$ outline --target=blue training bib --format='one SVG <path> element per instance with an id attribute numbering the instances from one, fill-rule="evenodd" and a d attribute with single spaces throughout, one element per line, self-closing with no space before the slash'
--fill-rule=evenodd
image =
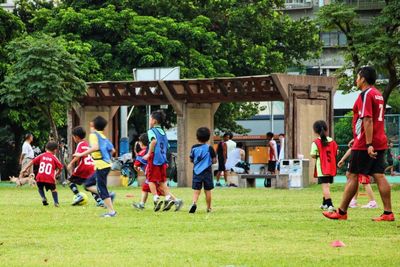
<path id="1" fill-rule="evenodd" d="M 166 134 L 162 135 L 157 128 L 151 128 L 156 137 L 157 142 L 155 147 L 154 150 L 154 155 L 153 164 L 159 166 L 163 165 L 167 163 L 168 163 L 167 157 L 168 141 Z"/>

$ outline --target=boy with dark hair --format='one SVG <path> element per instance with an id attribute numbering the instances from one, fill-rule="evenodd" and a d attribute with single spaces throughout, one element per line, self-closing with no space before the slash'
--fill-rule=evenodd
<path id="1" fill-rule="evenodd" d="M 83 201 L 84 199 L 82 195 L 79 192 L 77 185 L 83 185 L 86 191 L 91 187 L 96 185 L 96 181 L 94 161 L 89 154 L 80 158 L 76 157 L 73 157 L 72 161 L 68 164 L 67 169 L 73 174 L 68 178 L 70 190 L 74 193 L 76 197 L 72 204 L 73 206 L 77 205 Z M 77 147 L 74 153 L 80 153 L 84 152 L 89 149 L 89 143 L 85 140 L 86 132 L 83 127 L 77 125 L 72 131 L 72 136 L 75 143 L 77 143 Z M 91 192 L 98 206 L 105 206 L 102 200 L 98 194 L 94 192 Z M 78 163 L 77 166 L 73 169 L 74 163 Z"/>
<path id="2" fill-rule="evenodd" d="M 175 202 L 172 200 L 167 183 L 167 158 L 168 140 L 166 134 L 161 126 L 165 120 L 165 114 L 162 110 L 158 110 L 151 113 L 149 124 L 150 124 L 150 128 L 148 131 L 148 139 L 150 143 L 148 151 L 144 157 L 142 158 L 148 162 L 147 171 L 147 177 L 149 181 L 149 185 L 152 195 L 153 193 L 154 209 L 155 213 L 160 210 L 163 203 L 160 199 L 160 197 L 157 191 L 157 184 L 159 184 L 161 190 L 165 195 L 164 210 L 169 210 Z"/>
<path id="3" fill-rule="evenodd" d="M 83 152 L 72 155 L 79 158 L 91 154 L 94 160 L 96 172 L 95 172 L 97 188 L 94 186 L 88 187 L 87 190 L 99 194 L 104 203 L 108 210 L 109 211 L 101 216 L 103 217 L 115 217 L 117 213 L 114 209 L 113 204 L 113 200 L 116 195 L 112 192 L 109 193 L 107 186 L 107 177 L 111 169 L 111 155 L 116 152 L 112 144 L 106 137 L 103 132 L 103 131 L 107 125 L 107 120 L 100 116 L 98 116 L 91 122 L 91 126 L 95 129 L 89 136 L 90 148 Z"/>
<path id="4" fill-rule="evenodd" d="M 148 139 L 148 135 L 145 133 L 140 135 L 138 143 L 139 142 L 141 149 L 141 150 L 137 155 L 136 159 L 134 163 L 134 167 L 136 171 L 144 171 L 146 174 L 147 161 L 143 159 L 143 156 L 147 153 Z M 140 210 L 142 210 L 145 208 L 145 204 L 147 200 L 148 194 L 151 193 L 147 176 L 145 181 L 142 185 L 142 189 L 141 200 L 139 203 L 134 203 L 133 206 L 134 207 Z M 174 201 L 175 205 L 176 206 L 175 211 L 179 211 L 183 204 L 183 200 L 177 199 L 170 193 L 171 197 Z M 160 189 L 160 188 L 159 184 L 156 184 L 156 188 L 158 196 L 164 196 L 164 194 Z"/>
<path id="5" fill-rule="evenodd" d="M 193 202 L 190 208 L 189 213 L 195 213 L 197 206 L 197 202 L 202 189 L 203 187 L 205 192 L 206 198 L 207 208 L 207 212 L 211 212 L 211 191 L 214 187 L 213 182 L 212 167 L 211 167 L 213 163 L 216 163 L 216 155 L 214 149 L 206 143 L 209 141 L 211 133 L 209 129 L 205 127 L 200 127 L 197 131 L 196 135 L 199 142 L 199 144 L 194 145 L 191 150 L 190 159 L 194 165 L 193 170 L 193 177 L 192 188 L 194 191 L 193 198 Z"/>
<path id="6" fill-rule="evenodd" d="M 55 155 L 58 149 L 58 144 L 55 142 L 48 142 L 46 145 L 46 152 L 36 157 L 21 170 L 21 173 L 25 173 L 32 165 L 39 165 L 38 173 L 36 176 L 38 191 L 42 199 L 42 204 L 47 207 L 48 203 L 45 195 L 44 188 L 46 191 L 51 190 L 54 203 L 55 207 L 59 207 L 58 194 L 56 188 L 56 177 L 60 174 L 63 167 L 61 163 L 56 157 Z"/>

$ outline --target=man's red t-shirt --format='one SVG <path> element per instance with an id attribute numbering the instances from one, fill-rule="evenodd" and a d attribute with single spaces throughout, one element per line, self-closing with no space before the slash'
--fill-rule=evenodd
<path id="1" fill-rule="evenodd" d="M 86 179 L 90 177 L 94 174 L 95 170 L 94 162 L 91 156 L 89 155 L 88 155 L 84 157 L 81 157 L 72 175 L 73 176 L 81 178 Z M 88 150 L 89 146 L 88 142 L 84 140 L 80 142 L 77 146 L 75 153 L 82 153 Z"/>
<path id="2" fill-rule="evenodd" d="M 36 181 L 39 182 L 43 182 L 48 183 L 55 184 L 55 179 L 56 169 L 61 169 L 64 167 L 63 166 L 60 162 L 53 154 L 49 152 L 45 152 L 33 159 L 33 164 L 39 166 L 38 172 L 36 176 Z"/>
<path id="3" fill-rule="evenodd" d="M 354 143 L 351 150 L 367 150 L 366 144 L 366 140 L 365 131 L 363 124 L 363 118 L 368 117 L 372 118 L 373 122 L 373 133 L 372 144 L 375 150 L 383 150 L 387 149 L 387 138 L 385 133 L 384 122 L 385 106 L 384 101 L 382 95 L 374 86 L 360 93 L 353 107 L 353 119 L 352 123 L 353 129 Z"/>

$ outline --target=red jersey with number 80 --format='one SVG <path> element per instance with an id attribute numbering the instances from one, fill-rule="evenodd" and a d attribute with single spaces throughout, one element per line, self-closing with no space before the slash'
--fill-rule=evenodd
<path id="1" fill-rule="evenodd" d="M 63 166 L 60 162 L 53 154 L 49 152 L 46 152 L 42 154 L 33 159 L 33 164 L 39 166 L 37 175 L 36 176 L 36 181 L 39 182 L 43 182 L 48 183 L 55 184 L 56 179 L 55 178 L 56 170 L 61 168 L 62 170 Z"/>
<path id="2" fill-rule="evenodd" d="M 72 175 L 73 176 L 81 178 L 86 179 L 90 177 L 94 174 L 95 170 L 94 162 L 91 156 L 89 155 L 88 155 L 84 157 L 81 157 Z M 87 141 L 81 141 L 77 146 L 75 153 L 81 153 L 86 151 L 89 149 L 89 145 Z"/>
<path id="3" fill-rule="evenodd" d="M 372 144 L 375 150 L 383 150 L 387 149 L 387 138 L 385 133 L 384 122 L 385 106 L 382 94 L 374 87 L 372 87 L 360 93 L 353 107 L 353 119 L 352 123 L 353 129 L 354 143 L 351 150 L 367 150 L 366 144 L 366 140 L 365 131 L 363 123 L 363 118 L 367 117 L 372 118 L 373 124 L 373 133 Z"/>

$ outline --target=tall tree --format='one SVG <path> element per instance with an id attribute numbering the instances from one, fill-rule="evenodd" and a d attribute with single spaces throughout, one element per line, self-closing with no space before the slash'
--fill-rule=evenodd
<path id="1" fill-rule="evenodd" d="M 42 116 L 47 119 L 54 139 L 58 141 L 58 135 L 57 126 L 61 124 L 56 120 L 66 114 L 66 108 L 71 105 L 76 98 L 85 94 L 86 90 L 86 83 L 81 79 L 82 73 L 78 66 L 77 58 L 66 51 L 60 38 L 56 38 L 43 34 L 39 34 L 32 36 L 25 36 L 12 41 L 7 47 L 9 52 L 8 55 L 12 64 L 8 70 L 0 92 L 0 98 L 1 102 L 12 106 L 16 105 L 39 110 Z"/>

